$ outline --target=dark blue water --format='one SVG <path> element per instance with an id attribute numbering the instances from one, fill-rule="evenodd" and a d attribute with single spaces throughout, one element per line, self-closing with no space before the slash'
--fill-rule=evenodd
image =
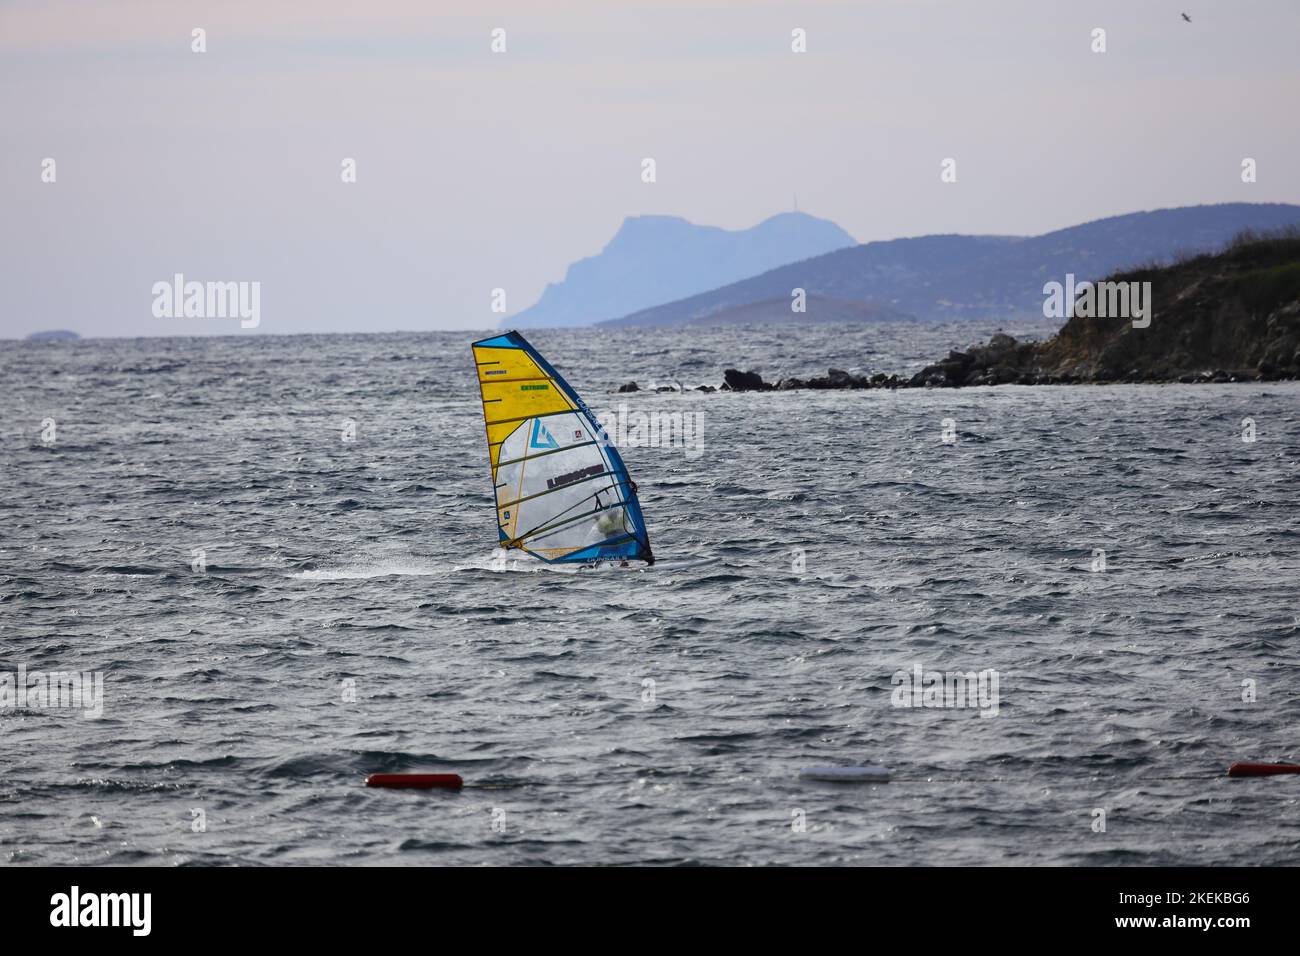
<path id="1" fill-rule="evenodd" d="M 1226 780 L 1229 761 L 1300 759 L 1298 466 L 1300 385 L 1006 387 L 948 391 L 610 395 L 625 380 L 718 384 L 727 365 L 780 375 L 909 370 L 990 333 L 988 328 L 886 326 L 862 330 L 539 333 L 531 337 L 595 408 L 700 412 L 706 449 L 626 448 L 660 562 L 652 569 L 581 571 L 494 563 L 495 520 L 467 334 L 95 341 L 66 345 L 0 344 L 0 672 L 99 671 L 105 684 L 101 719 L 67 708 L 0 706 L 0 860 L 12 863 L 720 863 L 725 864 L 1294 863 L 1300 840 L 1300 779 Z M 913 669 L 997 672 L 998 710 L 893 707 L 892 674 Z M 471 785 L 459 794 L 366 790 L 368 772 L 457 771 Z M 850 787 L 798 780 L 803 766 L 867 763 L 894 768 L 892 783 Z M 1254 419 L 1257 441 L 1243 442 L 1243 418 Z"/>

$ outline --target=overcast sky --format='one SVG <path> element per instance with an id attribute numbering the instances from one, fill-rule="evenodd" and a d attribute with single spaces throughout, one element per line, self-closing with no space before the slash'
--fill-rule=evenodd
<path id="1" fill-rule="evenodd" d="M 1300 3 L 1290 0 L 1096 2 L 874 0 L 792 3 L 655 0 L 523 0 L 511 3 L 398 0 L 213 0 L 0 0 L 0 336 L 67 327 L 84 335 L 229 334 L 489 327 L 493 288 L 505 288 L 511 313 L 526 307 L 577 258 L 597 253 L 628 214 L 670 214 L 729 228 L 744 228 L 792 206 L 835 221 L 861 241 L 938 232 L 1034 233 L 1133 210 L 1222 201 L 1299 202 Z M 155 318 L 151 286 L 179 272 L 188 279 L 261 282 L 261 325 L 245 332 L 231 319 Z M 1241 183 L 1241 158 L 1258 160 L 1258 183 Z M 958 183 L 940 183 L 940 162 L 956 158 Z M 644 157 L 657 160 L 657 183 L 640 181 Z M 807 30 L 807 53 L 790 51 L 794 28 Z M 345 157 L 356 158 L 357 183 L 340 181 Z M 491 52 L 491 31 L 506 30 L 506 53 Z M 206 29 L 206 53 L 190 51 L 195 27 Z M 1106 53 L 1091 52 L 1095 27 L 1106 29 Z M 45 158 L 55 159 L 56 182 L 41 182 Z"/>

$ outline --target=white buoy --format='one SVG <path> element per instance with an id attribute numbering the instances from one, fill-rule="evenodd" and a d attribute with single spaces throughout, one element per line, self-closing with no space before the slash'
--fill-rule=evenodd
<path id="1" fill-rule="evenodd" d="M 861 767 L 812 767 L 802 769 L 799 773 L 799 779 L 843 783 L 879 783 L 888 782 L 893 775 L 888 768 L 875 766 L 863 766 Z"/>

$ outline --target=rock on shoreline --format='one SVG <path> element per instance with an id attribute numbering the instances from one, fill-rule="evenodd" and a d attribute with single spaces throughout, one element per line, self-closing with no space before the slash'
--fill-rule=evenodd
<path id="1" fill-rule="evenodd" d="M 26 336 L 26 341 L 37 342 L 55 342 L 76 341 L 80 339 L 80 335 L 74 331 L 58 329 L 60 330 L 49 330 L 34 332 Z"/>

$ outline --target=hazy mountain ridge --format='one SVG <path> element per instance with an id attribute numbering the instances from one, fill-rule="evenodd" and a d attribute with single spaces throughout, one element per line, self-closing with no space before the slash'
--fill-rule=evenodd
<path id="1" fill-rule="evenodd" d="M 936 235 L 868 243 L 780 267 L 761 275 L 677 301 L 639 311 L 603 324 L 613 326 L 699 324 L 717 312 L 783 296 L 788 300 L 794 288 L 835 299 L 878 303 L 928 320 L 1041 318 L 1043 283 L 1073 273 L 1078 281 L 1095 280 L 1114 272 L 1142 264 L 1167 261 L 1182 253 L 1215 250 L 1246 228 L 1264 232 L 1300 223 L 1300 205 L 1231 203 L 1157 210 L 1110 217 L 1032 237 Z"/>
<path id="2" fill-rule="evenodd" d="M 643 216 L 626 218 L 617 232 L 597 256 L 585 258 L 570 265 L 562 282 L 548 285 L 537 303 L 504 320 L 501 327 L 526 328 L 588 325 L 754 276 L 783 264 L 818 256 L 830 251 L 856 245 L 856 240 L 834 223 L 794 211 L 773 216 L 748 229 L 733 230 L 697 225 L 679 217 Z"/>
<path id="3" fill-rule="evenodd" d="M 790 299 L 785 296 L 729 307 L 683 324 L 716 326 L 731 325 L 801 324 L 822 323 L 848 323 L 915 320 L 914 316 L 880 304 L 813 295 L 807 297 L 805 312 L 792 313 Z"/>

